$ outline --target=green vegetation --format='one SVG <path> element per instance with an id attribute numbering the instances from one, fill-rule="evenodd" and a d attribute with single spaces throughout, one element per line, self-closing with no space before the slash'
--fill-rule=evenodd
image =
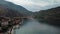
<path id="1" fill-rule="evenodd" d="M 47 23 L 60 26 L 60 7 L 56 7 L 56 8 L 49 9 L 47 10 L 43 10 L 36 13 L 35 18 L 42 19 L 44 20 L 41 20 L 45 22 L 46 20 Z"/>

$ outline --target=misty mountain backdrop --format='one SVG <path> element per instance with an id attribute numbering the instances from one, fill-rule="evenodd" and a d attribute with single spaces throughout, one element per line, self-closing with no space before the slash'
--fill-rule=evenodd
<path id="1" fill-rule="evenodd" d="M 60 6 L 58 7 L 57 7 L 45 10 L 42 10 L 38 12 L 36 12 L 36 17 L 34 18 L 43 19 L 42 21 L 45 22 L 49 22 L 47 23 L 52 24 L 60 26 Z M 40 19 L 40 21 L 41 21 L 41 20 Z"/>
<path id="2" fill-rule="evenodd" d="M 23 7 L 18 5 L 14 4 L 13 3 L 2 0 L 0 0 L 0 6 L 4 6 L 5 7 L 13 10 L 17 12 L 13 12 L 13 13 L 19 12 L 17 13 L 19 13 L 26 16 L 31 15 L 32 15 L 34 14 L 30 11 L 29 11 Z M 12 12 L 12 11 L 11 11 L 8 13 Z M 7 8 L 7 10 L 8 10 L 8 9 Z"/>

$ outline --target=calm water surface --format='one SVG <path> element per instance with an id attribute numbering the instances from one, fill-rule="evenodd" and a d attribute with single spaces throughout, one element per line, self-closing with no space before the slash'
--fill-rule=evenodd
<path id="1" fill-rule="evenodd" d="M 29 19 L 27 20 L 23 23 L 27 23 L 19 28 L 21 29 L 17 29 L 15 33 L 18 34 L 60 34 L 60 28 L 52 26 L 53 25 L 42 24 L 35 19 Z"/>

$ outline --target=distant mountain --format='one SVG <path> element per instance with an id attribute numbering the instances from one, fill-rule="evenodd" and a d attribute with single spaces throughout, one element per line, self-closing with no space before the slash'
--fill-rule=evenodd
<path id="1" fill-rule="evenodd" d="M 32 13 L 33 12 L 29 11 L 23 7 L 18 5 L 14 4 L 13 3 L 2 0 L 0 0 L 0 5 L 3 5 L 8 8 L 15 10 L 24 15 L 32 15 Z"/>
<path id="2" fill-rule="evenodd" d="M 51 20 L 49 21 L 60 22 L 60 6 L 55 8 L 50 9 L 46 10 L 48 11 L 48 15 L 44 17 L 48 17 L 45 19 Z"/>
<path id="3" fill-rule="evenodd" d="M 45 10 L 40 10 L 42 11 L 37 12 L 36 18 L 45 20 L 46 21 L 51 23 L 49 24 L 53 24 L 58 25 L 60 26 L 60 6 L 58 7 L 57 7 Z"/>
<path id="4" fill-rule="evenodd" d="M 0 16 L 7 17 L 20 17 L 18 16 L 22 17 L 23 15 L 18 12 L 18 11 L 10 9 L 2 5 L 0 5 Z"/>

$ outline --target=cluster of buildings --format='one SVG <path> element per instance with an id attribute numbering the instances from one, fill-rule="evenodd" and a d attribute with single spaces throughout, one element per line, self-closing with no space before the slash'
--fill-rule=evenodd
<path id="1" fill-rule="evenodd" d="M 14 26 L 22 24 L 22 19 L 19 17 L 10 18 L 8 17 L 0 17 L 0 34 L 11 34 L 12 30 L 14 27 Z"/>

